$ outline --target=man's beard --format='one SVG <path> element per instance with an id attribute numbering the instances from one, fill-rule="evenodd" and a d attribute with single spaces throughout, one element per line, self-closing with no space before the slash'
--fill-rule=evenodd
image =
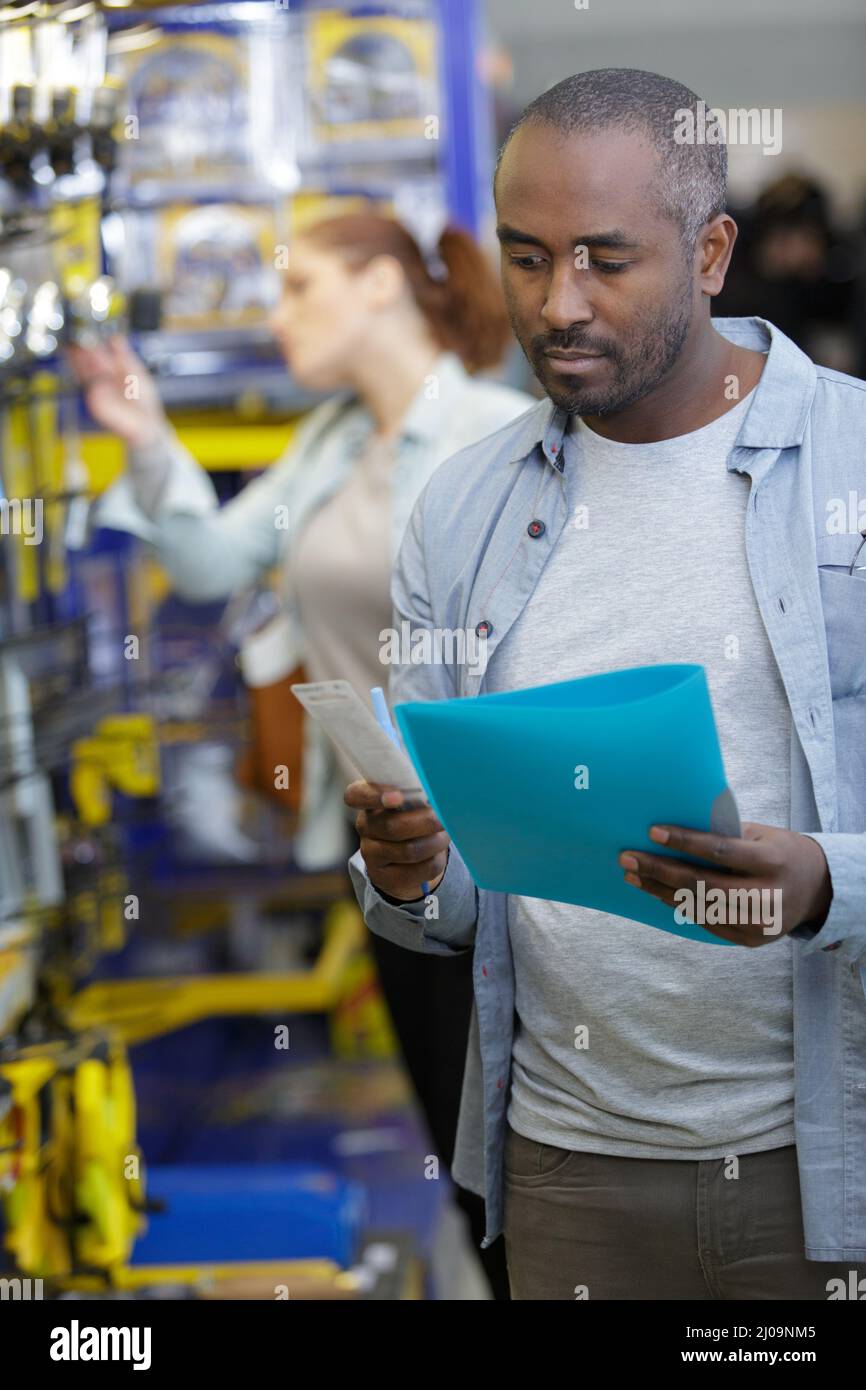
<path id="1" fill-rule="evenodd" d="M 651 318 L 638 320 L 627 340 L 614 346 L 593 340 L 580 326 L 562 333 L 539 334 L 527 343 L 520 339 L 521 345 L 540 383 L 554 404 L 569 413 L 585 416 L 608 415 L 621 412 L 651 392 L 667 374 L 679 357 L 688 334 L 693 312 L 691 282 L 686 281 L 676 302 Z M 610 383 L 603 387 L 558 376 L 545 354 L 548 350 L 575 351 L 603 352 Z"/>

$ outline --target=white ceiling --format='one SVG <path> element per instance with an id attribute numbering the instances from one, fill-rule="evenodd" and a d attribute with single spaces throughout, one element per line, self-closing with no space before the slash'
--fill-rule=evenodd
<path id="1" fill-rule="evenodd" d="M 518 107 L 572 72 L 610 66 L 638 67 L 676 77 L 717 106 L 770 106 L 859 104 L 866 101 L 866 7 L 863 0 L 728 0 L 722 6 L 718 0 L 589 0 L 589 10 L 575 10 L 573 0 L 482 0 L 488 39 L 503 44 L 511 54 L 515 72 L 509 95 Z"/>
<path id="2" fill-rule="evenodd" d="M 793 0 L 727 0 L 723 6 L 716 0 L 589 0 L 587 10 L 576 10 L 574 0 L 483 0 L 490 29 L 504 39 L 534 37 L 577 36 L 580 32 L 598 34 L 619 29 L 653 30 L 676 27 L 691 31 L 708 29 L 743 30 L 755 25 L 784 24 L 786 32 L 798 24 L 818 28 L 841 22 L 865 22 L 863 0 Z"/>

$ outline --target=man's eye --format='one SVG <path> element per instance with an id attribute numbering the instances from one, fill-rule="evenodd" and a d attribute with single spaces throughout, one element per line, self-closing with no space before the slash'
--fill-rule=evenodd
<path id="1" fill-rule="evenodd" d="M 543 258 L 530 254 L 522 256 L 512 256 L 510 259 L 512 264 L 523 270 L 529 270 L 538 268 L 543 262 Z"/>
<path id="2" fill-rule="evenodd" d="M 612 261 L 594 260 L 592 263 L 596 269 L 600 270 L 604 274 L 615 274 L 620 272 L 627 268 L 630 263 L 627 261 Z"/>

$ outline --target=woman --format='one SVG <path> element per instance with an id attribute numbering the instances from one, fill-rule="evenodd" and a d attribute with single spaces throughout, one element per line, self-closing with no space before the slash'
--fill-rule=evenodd
<path id="1" fill-rule="evenodd" d="M 302 659 L 310 680 L 347 678 L 363 693 L 384 682 L 387 669 L 379 662 L 380 634 L 392 625 L 389 577 L 413 503 L 436 466 L 456 451 L 496 430 L 534 404 L 529 396 L 469 375 L 500 361 L 510 337 L 498 284 L 478 248 L 463 232 L 447 229 L 427 262 L 411 235 L 395 220 L 368 213 L 325 220 L 304 231 L 293 244 L 273 329 L 295 379 L 308 388 L 342 394 L 311 411 L 283 458 L 221 509 L 208 477 L 180 444 L 165 418 L 154 383 L 124 342 L 70 353 L 93 417 L 128 444 L 128 472 L 103 498 L 97 515 L 101 524 L 132 531 L 154 542 L 179 594 L 194 601 L 227 597 L 275 566 L 281 567 L 286 672 Z M 409 1069 L 441 1158 L 451 1162 L 472 997 L 471 959 L 416 956 L 371 935 L 384 989 Z M 294 856 L 304 868 L 334 861 L 357 844 L 341 794 L 357 774 L 310 730 L 301 825 Z M 483 1234 L 480 1200 L 462 1193 L 478 1245 Z M 507 1289 L 497 1250 L 483 1253 L 495 1289 Z"/>

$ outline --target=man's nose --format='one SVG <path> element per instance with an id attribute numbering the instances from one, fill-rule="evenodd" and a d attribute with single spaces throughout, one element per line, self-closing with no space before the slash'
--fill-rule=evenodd
<path id="1" fill-rule="evenodd" d="M 555 267 L 541 315 L 552 330 L 564 331 L 576 323 L 589 323 L 593 317 L 593 311 L 586 292 L 587 284 L 587 274 L 575 268 L 573 262 L 569 261 Z"/>

